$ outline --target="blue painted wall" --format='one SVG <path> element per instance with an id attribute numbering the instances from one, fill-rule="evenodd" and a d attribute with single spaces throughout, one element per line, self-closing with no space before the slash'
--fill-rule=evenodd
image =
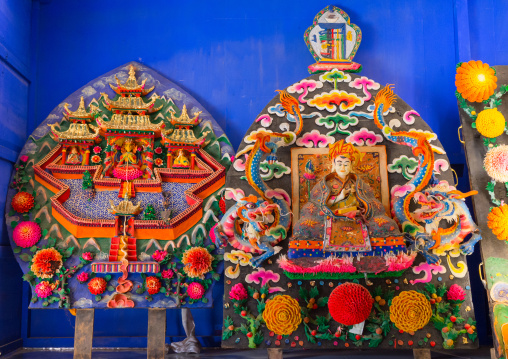
<path id="1" fill-rule="evenodd" d="M 27 138 L 26 128 L 31 130 L 70 93 L 96 77 L 128 61 L 137 60 L 157 70 L 187 90 L 205 106 L 226 132 L 236 148 L 247 128 L 278 90 L 308 76 L 307 66 L 314 62 L 303 41 L 303 34 L 317 12 L 329 4 L 329 0 L 262 1 L 245 3 L 234 1 L 180 1 L 152 0 L 144 5 L 136 0 L 97 0 L 79 1 L 49 0 L 33 1 L 31 31 L 29 26 L 31 5 L 28 0 L 9 0 L 0 3 L 0 113 L 9 115 L 0 118 L 0 169 L 9 172 L 13 155 Z M 459 119 L 454 93 L 454 68 L 458 60 L 481 59 L 493 65 L 508 63 L 508 51 L 504 46 L 507 35 L 503 22 L 508 10 L 507 2 L 487 0 L 394 0 L 382 2 L 345 0 L 332 3 L 344 9 L 363 31 L 363 40 L 355 60 L 363 65 L 363 74 L 381 83 L 394 83 L 397 94 L 421 114 L 441 139 L 452 163 L 458 170 L 461 190 L 468 187 L 467 170 L 461 171 L 465 163 L 464 152 L 456 136 Z M 146 342 L 146 311 L 97 311 L 94 346 L 144 346 Z M 68 312 L 57 310 L 24 311 L 23 337 L 26 346 L 72 346 L 74 319 Z M 205 337 L 209 344 L 218 343 L 221 323 L 221 308 L 219 303 L 213 310 L 196 311 L 199 335 Z M 485 300 L 483 295 L 477 295 L 475 301 L 480 338 L 488 344 Z M 178 311 L 168 311 L 168 336 L 182 335 Z M 473 289 L 483 294 L 476 272 L 472 270 Z M 13 284 L 0 282 L 0 297 Z M 478 255 L 470 260 L 471 269 L 480 261 Z M 3 339 L 4 322 L 0 322 L 0 346 Z M 216 304 L 221 302 L 222 294 L 219 290 L 215 294 Z M 3 181 L 0 185 L 0 199 L 6 185 Z M 2 226 L 2 242 L 5 246 L 4 230 Z"/>
<path id="2" fill-rule="evenodd" d="M 24 144 L 28 135 L 28 113 L 29 93 L 31 85 L 30 66 L 31 54 L 30 41 L 31 33 L 30 29 L 32 4 L 30 0 L 9 0 L 0 2 L 0 112 L 1 116 L 0 127 L 1 138 L 0 147 L 0 211 L 0 266 L 0 353 L 5 353 L 22 345 L 22 282 L 20 278 L 22 274 L 12 253 L 7 236 L 4 219 L 5 198 L 9 180 L 17 154 Z"/>

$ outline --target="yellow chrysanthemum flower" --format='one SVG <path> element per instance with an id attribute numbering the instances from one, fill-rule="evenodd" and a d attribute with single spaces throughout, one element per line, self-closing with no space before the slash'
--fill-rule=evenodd
<path id="1" fill-rule="evenodd" d="M 394 323 L 397 328 L 406 332 L 414 332 L 424 327 L 429 321 L 432 315 L 431 305 L 428 299 L 422 294 L 412 290 L 410 291 L 403 291 L 397 296 L 393 298 L 390 308 L 390 320 Z"/>
<path id="2" fill-rule="evenodd" d="M 287 295 L 279 295 L 267 302 L 263 314 L 263 319 L 265 322 L 268 329 L 278 335 L 291 335 L 298 327 L 302 321 L 300 309 L 300 306 L 296 300 Z"/>
<path id="3" fill-rule="evenodd" d="M 492 109 L 487 109 L 480 112 L 476 120 L 476 128 L 479 132 L 479 133 L 488 138 L 494 138 L 500 136 L 504 131 L 506 122 L 504 117 L 502 113 L 497 110 L 497 108 Z"/>

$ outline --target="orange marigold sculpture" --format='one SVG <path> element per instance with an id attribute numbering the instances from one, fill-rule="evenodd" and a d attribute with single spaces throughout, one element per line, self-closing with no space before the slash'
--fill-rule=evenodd
<path id="1" fill-rule="evenodd" d="M 414 332 L 424 327 L 429 321 L 432 315 L 432 311 L 430 301 L 422 294 L 412 290 L 410 291 L 403 291 L 397 296 L 393 298 L 390 308 L 390 320 L 394 323 L 397 328 L 406 332 Z"/>
<path id="2" fill-rule="evenodd" d="M 457 69 L 455 78 L 456 78 L 455 84 L 458 92 L 462 95 L 462 97 L 471 102 L 481 102 L 488 99 L 494 92 L 497 86 L 497 78 L 494 69 L 480 61 L 471 60 L 471 61 L 462 63 Z"/>
<path id="3" fill-rule="evenodd" d="M 45 279 L 51 278 L 62 266 L 62 256 L 56 249 L 52 248 L 45 248 L 47 249 L 42 249 L 36 252 L 32 259 L 32 264 L 30 269 L 37 277 Z"/>
<path id="4" fill-rule="evenodd" d="M 366 320 L 369 316 L 371 312 L 374 300 L 368 290 L 364 287 L 358 284 L 352 283 L 344 283 L 335 288 L 330 295 L 328 302 L 328 308 L 333 319 L 339 323 L 348 326 L 360 323 Z"/>
<path id="5" fill-rule="evenodd" d="M 88 284 L 88 288 L 91 294 L 95 295 L 99 295 L 105 292 L 105 291 L 107 287 L 107 283 L 105 279 L 101 277 L 94 277 Z"/>
<path id="6" fill-rule="evenodd" d="M 479 113 L 476 120 L 476 128 L 480 134 L 488 138 L 494 138 L 502 135 L 505 129 L 505 125 L 506 123 L 505 118 L 502 113 L 497 110 L 497 108 L 483 110 Z"/>
<path id="7" fill-rule="evenodd" d="M 488 226 L 496 236 L 500 240 L 508 240 L 508 204 L 504 204 L 500 206 L 492 208 L 491 212 L 487 216 L 488 222 L 487 221 Z"/>
<path id="8" fill-rule="evenodd" d="M 193 247 L 184 252 L 182 259 L 182 262 L 184 266 L 183 269 L 187 274 L 191 278 L 197 278 L 203 279 L 205 274 L 212 270 L 212 266 L 213 256 L 209 253 L 207 249 L 202 247 Z"/>
<path id="9" fill-rule="evenodd" d="M 11 203 L 12 207 L 16 212 L 21 213 L 25 213 L 32 209 L 34 206 L 34 199 L 33 195 L 27 192 L 18 192 L 12 199 Z"/>
<path id="10" fill-rule="evenodd" d="M 159 293 L 161 287 L 161 283 L 159 279 L 158 278 L 154 276 L 151 276 L 146 278 L 146 287 L 149 294 L 151 295 Z"/>
<path id="11" fill-rule="evenodd" d="M 268 329 L 278 335 L 291 335 L 298 327 L 302 321 L 300 309 L 300 306 L 296 300 L 287 295 L 279 295 L 274 298 L 266 302 L 266 305 L 262 315 Z"/>

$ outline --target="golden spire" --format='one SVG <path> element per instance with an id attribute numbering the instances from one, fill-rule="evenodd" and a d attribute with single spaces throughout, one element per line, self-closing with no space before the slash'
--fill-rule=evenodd
<path id="1" fill-rule="evenodd" d="M 129 67 L 129 74 L 128 78 L 123 85 L 115 74 L 116 83 L 117 81 L 117 86 L 109 85 L 116 93 L 120 94 L 124 92 L 141 92 L 144 96 L 150 92 L 154 89 L 154 86 L 148 89 L 145 89 L 145 84 L 147 80 L 146 77 L 139 85 L 135 76 L 135 67 L 131 64 Z"/>
<path id="2" fill-rule="evenodd" d="M 86 111 L 86 109 L 83 96 L 81 96 L 79 105 L 77 110 L 73 112 L 68 108 L 72 106 L 68 103 L 64 103 L 63 106 L 65 110 L 63 113 L 66 119 L 70 121 L 73 119 L 84 119 L 82 120 L 90 119 L 92 118 L 92 114 Z"/>
<path id="3" fill-rule="evenodd" d="M 179 117 L 175 117 L 173 113 L 171 113 L 171 121 L 172 125 L 177 126 L 175 125 L 186 126 L 193 126 L 199 124 L 200 120 L 199 121 L 199 116 L 202 112 L 203 111 L 196 112 L 194 113 L 194 117 L 190 118 L 187 111 L 186 105 L 184 103 L 181 114 Z"/>

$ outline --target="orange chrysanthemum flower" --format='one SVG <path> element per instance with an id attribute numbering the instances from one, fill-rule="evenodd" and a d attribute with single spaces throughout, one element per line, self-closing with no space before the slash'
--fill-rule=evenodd
<path id="1" fill-rule="evenodd" d="M 455 84 L 458 92 L 462 95 L 462 97 L 471 102 L 481 102 L 488 99 L 494 92 L 497 86 L 497 78 L 494 69 L 480 61 L 471 60 L 471 61 L 462 63 L 457 69 Z"/>
<path id="2" fill-rule="evenodd" d="M 424 327 L 429 321 L 432 315 L 432 311 L 430 301 L 422 294 L 412 290 L 410 291 L 403 291 L 397 296 L 393 298 L 390 308 L 390 320 L 394 323 L 397 328 L 406 332 L 414 332 Z"/>
<path id="3" fill-rule="evenodd" d="M 151 295 L 159 293 L 161 287 L 161 283 L 159 279 L 158 278 L 154 276 L 151 276 L 146 278 L 146 287 L 149 294 Z"/>
<path id="4" fill-rule="evenodd" d="M 21 213 L 25 213 L 32 209 L 34 206 L 34 199 L 33 195 L 27 192 L 18 192 L 12 199 L 11 203 L 12 207 L 16 212 Z"/>
<path id="5" fill-rule="evenodd" d="M 300 306 L 296 300 L 287 295 L 279 295 L 267 302 L 262 317 L 266 324 L 268 329 L 278 335 L 291 335 L 298 327 L 302 321 Z"/>
<path id="6" fill-rule="evenodd" d="M 107 283 L 105 279 L 101 277 L 94 277 L 88 284 L 88 288 L 91 294 L 96 295 L 98 295 L 103 294 L 107 287 Z"/>
<path id="7" fill-rule="evenodd" d="M 508 205 L 506 204 L 500 205 L 502 206 L 492 208 L 491 212 L 488 215 L 488 223 L 487 221 L 488 226 L 496 236 L 500 240 L 508 240 Z"/>
<path id="8" fill-rule="evenodd" d="M 30 269 L 37 277 L 45 279 L 51 278 L 62 266 L 62 256 L 56 249 L 52 248 L 45 248 L 47 249 L 42 249 L 36 252 L 32 259 L 32 264 Z"/>
<path id="9" fill-rule="evenodd" d="M 209 253 L 207 249 L 202 247 L 193 247 L 184 252 L 182 259 L 182 263 L 184 264 L 183 270 L 186 272 L 189 277 L 194 278 L 198 277 L 203 280 L 205 274 L 212 270 L 212 266 L 213 256 Z"/>

